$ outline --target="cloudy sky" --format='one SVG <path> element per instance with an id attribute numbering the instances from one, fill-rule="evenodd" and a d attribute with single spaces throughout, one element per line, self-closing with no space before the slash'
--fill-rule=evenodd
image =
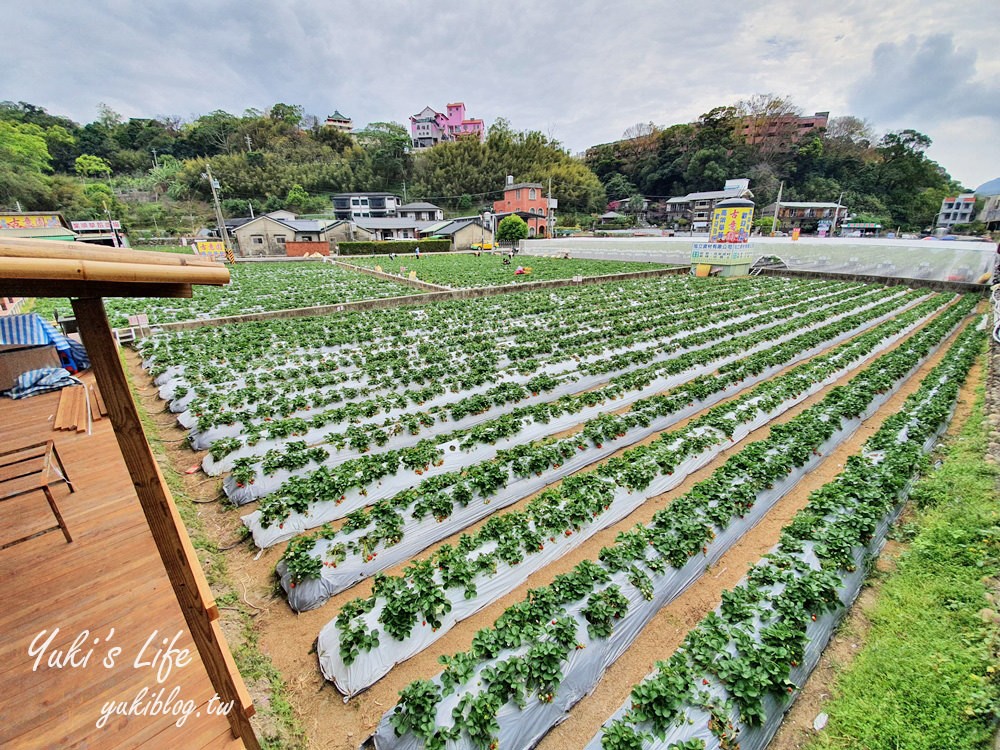
<path id="1" fill-rule="evenodd" d="M 807 113 L 825 110 L 867 118 L 878 132 L 912 127 L 933 138 L 929 155 L 969 188 L 1000 175 L 1000 8 L 995 0 L 967 0 L 955 4 L 920 0 L 772 0 L 757 3 L 624 0 L 612 3 L 589 0 L 440 0 L 436 2 L 344 0 L 45 0 L 8 18 L 0 54 L 0 99 L 29 102 L 84 123 L 96 119 L 98 101 L 128 117 L 179 116 L 188 120 L 218 108 L 237 114 L 249 108 L 266 109 L 275 102 L 298 104 L 321 119 L 336 109 L 353 119 L 356 127 L 382 120 L 402 122 L 428 105 L 441 111 L 448 102 L 465 101 L 468 115 L 490 122 L 504 116 L 516 130 L 541 130 L 575 153 L 592 145 L 617 139 L 629 126 L 646 121 L 662 126 L 691 121 L 709 109 L 763 92 L 789 97 Z"/>

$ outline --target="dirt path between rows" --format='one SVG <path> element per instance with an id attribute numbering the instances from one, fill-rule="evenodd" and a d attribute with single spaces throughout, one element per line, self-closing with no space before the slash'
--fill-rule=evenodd
<path id="1" fill-rule="evenodd" d="M 311 748 L 355 748 L 371 733 L 384 712 L 394 706 L 399 690 L 414 679 L 431 677 L 440 671 L 437 655 L 467 649 L 476 630 L 491 625 L 504 609 L 523 598 L 527 589 L 543 585 L 584 559 L 592 558 L 621 531 L 649 520 L 653 514 L 709 475 L 731 455 L 752 441 L 767 437 L 771 426 L 765 426 L 688 478 L 680 487 L 650 500 L 622 522 L 594 535 L 583 545 L 529 578 L 528 582 L 460 624 L 430 648 L 397 667 L 372 688 L 345 704 L 341 695 L 320 676 L 313 645 L 320 628 L 335 616 L 343 602 L 371 592 L 367 581 L 335 597 L 320 609 L 296 615 L 290 611 L 278 591 L 273 569 L 284 549 L 282 545 L 258 554 L 244 543 L 227 552 L 230 577 L 249 603 L 261 609 L 255 620 L 262 647 L 286 680 L 291 701 L 306 730 Z M 846 457 L 855 451 L 901 403 L 940 356 L 936 354 L 886 405 L 788 495 L 714 567 L 701 580 L 657 615 L 623 657 L 609 669 L 593 694 L 582 701 L 570 712 L 567 722 L 553 730 L 538 747 L 547 749 L 583 747 L 598 730 L 603 721 L 625 700 L 632 686 L 650 672 L 655 661 L 669 656 L 692 626 L 719 603 L 721 591 L 734 585 L 754 562 L 776 543 L 779 531 L 804 504 L 809 492 L 837 475 Z M 159 426 L 174 464 L 183 471 L 201 457 L 182 446 L 185 433 L 165 411 L 147 377 L 137 377 L 143 402 Z M 198 508 L 207 531 L 224 547 L 235 542 L 235 511 L 216 503 Z M 192 496 L 208 499 L 218 495 L 220 478 L 208 480 L 199 473 L 184 479 Z M 784 423 L 825 396 L 829 386 L 771 423 Z M 127 356 L 134 374 L 141 374 L 134 353 Z M 525 499 L 503 511 L 521 510 L 529 499 Z M 485 520 L 465 530 L 467 534 L 483 524 Z M 397 573 L 405 566 L 401 565 L 386 572 Z M 848 381 L 856 371 L 834 385 Z M 431 554 L 438 544 L 419 556 Z"/>

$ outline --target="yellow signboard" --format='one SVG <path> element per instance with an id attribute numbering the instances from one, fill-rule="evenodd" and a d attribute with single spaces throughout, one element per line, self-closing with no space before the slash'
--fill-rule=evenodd
<path id="1" fill-rule="evenodd" d="M 205 256 L 217 261 L 222 262 L 227 261 L 227 256 L 226 249 L 223 242 L 219 241 L 197 241 L 195 247 L 195 251 L 197 255 Z"/>
<path id="2" fill-rule="evenodd" d="M 62 223 L 57 215 L 0 215 L 0 229 L 26 229 L 49 228 L 58 228 L 62 227 Z"/>
<path id="3" fill-rule="evenodd" d="M 733 206 L 731 207 L 715 207 L 713 214 L 709 240 L 713 243 L 745 243 L 749 241 L 753 217 L 754 206 Z"/>

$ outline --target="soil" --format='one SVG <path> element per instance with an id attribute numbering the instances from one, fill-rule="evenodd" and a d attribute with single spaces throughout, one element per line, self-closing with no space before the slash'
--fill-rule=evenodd
<path id="1" fill-rule="evenodd" d="M 318 610 L 297 614 L 289 610 L 279 590 L 273 568 L 284 551 L 283 545 L 259 553 L 248 541 L 240 542 L 237 518 L 243 513 L 213 501 L 221 495 L 221 478 L 207 479 L 200 471 L 187 476 L 183 471 L 199 465 L 204 453 L 193 453 L 183 440 L 185 433 L 167 412 L 132 351 L 125 356 L 138 387 L 143 405 L 157 424 L 171 463 L 181 472 L 188 494 L 204 503 L 197 510 L 207 533 L 222 547 L 233 547 L 226 554 L 229 576 L 244 600 L 258 612 L 254 620 L 260 639 L 260 647 L 286 679 L 288 697 L 309 739 L 309 748 L 339 749 L 356 748 L 371 734 L 384 712 L 395 704 L 399 691 L 412 680 L 431 677 L 441 671 L 436 656 L 468 649 L 476 630 L 491 625 L 507 606 L 523 599 L 527 589 L 548 583 L 557 574 L 568 571 L 582 559 L 592 558 L 621 531 L 650 519 L 653 514 L 712 473 L 729 455 L 752 441 L 766 438 L 771 427 L 765 426 L 691 476 L 678 488 L 649 500 L 625 520 L 597 534 L 558 561 L 533 575 L 527 583 L 458 625 L 431 648 L 401 664 L 370 689 L 348 702 L 319 673 L 314 644 L 319 630 L 336 615 L 342 603 L 371 592 L 367 581 L 333 598 Z M 608 670 L 592 695 L 585 697 L 539 745 L 542 750 L 583 747 L 627 697 L 633 685 L 649 674 L 657 660 L 668 658 L 692 626 L 718 605 L 722 591 L 735 585 L 751 565 L 776 544 L 780 530 L 804 504 L 810 492 L 835 477 L 845 462 L 918 385 L 920 379 L 941 358 L 943 348 L 873 416 L 782 500 L 774 509 L 691 588 L 662 610 L 643 631 L 630 649 Z M 863 639 L 864 622 L 855 622 L 853 614 L 792 709 L 789 733 L 798 727 L 809 728 L 824 698 L 835 665 L 843 662 Z M 782 424 L 824 397 L 829 387 L 775 420 Z M 963 390 L 963 400 L 971 401 L 972 385 L 983 375 L 980 371 Z M 855 613 L 863 613 L 865 601 L 874 596 L 874 590 L 865 589 Z M 267 686 L 249 686 L 256 698 Z M 524 508 L 526 498 L 503 512 Z M 894 547 L 883 558 L 890 566 Z M 968 413 L 968 404 L 960 407 L 959 415 Z M 791 749 L 799 744 L 771 745 Z M 399 573 L 404 564 L 385 572 Z"/>

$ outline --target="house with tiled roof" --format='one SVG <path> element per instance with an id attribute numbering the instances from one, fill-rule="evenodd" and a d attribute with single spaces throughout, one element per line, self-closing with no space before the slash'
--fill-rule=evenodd
<path id="1" fill-rule="evenodd" d="M 401 217 L 422 221 L 440 221 L 444 219 L 443 210 L 439 207 L 433 204 L 426 202 L 411 202 L 397 208 L 397 215 Z"/>
<path id="2" fill-rule="evenodd" d="M 333 219 L 310 220 L 284 217 L 277 217 L 273 214 L 266 214 L 241 223 L 232 230 L 242 257 L 275 256 L 288 255 L 287 246 L 291 243 L 316 243 L 327 247 L 330 240 L 338 239 L 334 236 L 334 229 L 343 222 Z"/>
<path id="3" fill-rule="evenodd" d="M 554 226 L 554 216 L 552 209 L 557 208 L 557 200 L 547 198 L 541 183 L 515 183 L 512 176 L 508 175 L 502 198 L 494 201 L 493 208 L 495 220 L 494 227 L 504 218 L 512 213 L 517 214 L 528 223 L 529 237 L 542 237 L 549 236 Z"/>

